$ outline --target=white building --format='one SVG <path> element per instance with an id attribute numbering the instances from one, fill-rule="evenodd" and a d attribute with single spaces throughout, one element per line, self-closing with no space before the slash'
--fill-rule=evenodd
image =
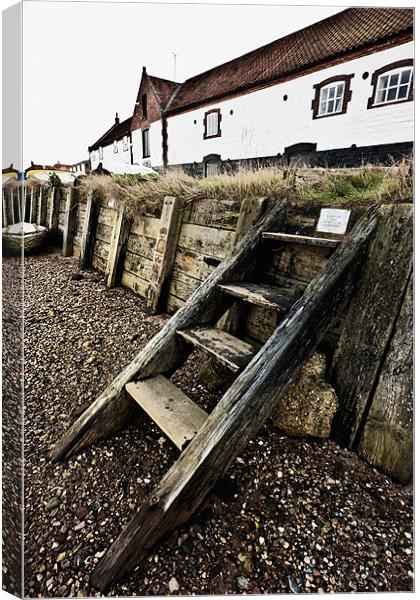
<path id="1" fill-rule="evenodd" d="M 205 72 L 179 84 L 147 75 L 144 68 L 133 116 L 122 123 L 117 123 L 90 149 L 92 169 L 101 161 L 106 169 L 105 155 L 118 152 L 127 163 L 163 168 L 181 166 L 188 172 L 199 175 L 230 171 L 240 164 L 259 166 L 278 163 L 289 164 L 297 161 L 312 165 L 333 166 L 356 166 L 366 162 L 382 162 L 400 158 L 412 150 L 414 130 L 413 89 L 413 9 L 385 8 L 350 8 Z"/>

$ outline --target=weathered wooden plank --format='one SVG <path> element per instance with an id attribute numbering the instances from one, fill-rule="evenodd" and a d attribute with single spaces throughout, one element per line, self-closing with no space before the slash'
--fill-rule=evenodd
<path id="1" fill-rule="evenodd" d="M 338 442 L 351 446 L 356 444 L 366 416 L 366 410 L 372 397 L 389 342 L 394 323 L 399 313 L 403 297 L 412 268 L 413 216 L 413 205 L 400 204 L 380 206 L 377 233 L 370 246 L 368 259 L 360 278 L 357 293 L 350 306 L 333 363 L 332 372 L 332 383 L 337 392 L 340 404 L 333 423 L 333 435 Z"/>
<path id="2" fill-rule="evenodd" d="M 149 237 L 130 233 L 128 240 L 127 249 L 131 253 L 139 255 L 149 259 L 149 260 L 153 260 L 154 249 L 156 244 L 156 238 Z"/>
<path id="3" fill-rule="evenodd" d="M 250 306 L 241 316 L 244 333 L 250 339 L 264 344 L 277 327 L 282 316 L 278 312 L 271 309 L 255 306 Z"/>
<path id="4" fill-rule="evenodd" d="M 162 309 L 165 299 L 173 266 L 181 225 L 182 217 L 183 201 L 179 198 L 168 196 L 164 198 L 159 231 L 156 241 L 150 278 L 149 286 L 146 298 L 146 305 L 149 312 L 155 313 Z"/>
<path id="5" fill-rule="evenodd" d="M 413 476 L 413 319 L 413 281 L 411 276 L 406 294 L 382 369 L 358 448 L 358 452 L 370 463 L 384 471 L 403 484 L 409 483 Z"/>
<path id="6" fill-rule="evenodd" d="M 251 345 L 219 329 L 208 327 L 195 327 L 178 331 L 178 335 L 188 342 L 201 350 L 218 361 L 233 372 L 237 372 L 247 365 L 255 353 L 255 348 Z"/>
<path id="7" fill-rule="evenodd" d="M 309 356 L 331 323 L 338 309 L 347 302 L 354 288 L 359 264 L 366 242 L 376 223 L 376 216 L 373 210 L 367 220 L 355 226 L 352 234 L 340 247 L 332 257 L 325 271 L 313 280 L 303 295 L 267 342 L 236 380 L 210 415 L 203 426 L 136 515 L 114 542 L 91 576 L 92 585 L 103 590 L 138 564 L 162 535 L 186 521 L 200 504 L 208 492 L 266 420 L 300 367 Z"/>
<path id="8" fill-rule="evenodd" d="M 222 200 L 200 199 L 189 203 L 183 213 L 183 222 L 198 225 L 213 227 L 219 229 L 235 230 L 236 225 L 240 210 L 241 204 L 239 200 Z"/>
<path id="9" fill-rule="evenodd" d="M 95 237 L 95 233 L 99 208 L 99 204 L 93 194 L 89 193 L 87 198 L 86 209 L 81 242 L 81 250 L 79 264 L 80 269 L 87 269 L 91 264 Z"/>
<path id="10" fill-rule="evenodd" d="M 284 216 L 286 201 L 276 203 L 239 243 L 190 298 L 187 304 L 176 313 L 132 361 L 113 381 L 54 446 L 51 450 L 51 457 L 56 460 L 67 456 L 88 444 L 111 433 L 122 426 L 131 413 L 130 406 L 124 391 L 125 385 L 133 379 L 141 379 L 156 375 L 173 371 L 183 360 L 185 356 L 179 342 L 178 330 L 193 326 L 217 321 L 227 309 L 227 305 L 217 299 L 217 286 L 229 280 L 247 278 L 253 270 L 255 257 L 262 244 L 262 232 L 268 229 L 280 228 Z"/>
<path id="11" fill-rule="evenodd" d="M 130 233 L 136 235 L 152 238 L 154 240 L 156 240 L 159 231 L 160 223 L 160 219 L 152 217 L 143 216 L 138 219 L 134 220 L 131 226 Z"/>
<path id="12" fill-rule="evenodd" d="M 264 239 L 276 241 L 281 242 L 288 242 L 296 244 L 302 244 L 307 245 L 329 247 L 334 248 L 338 246 L 341 242 L 341 240 L 318 237 L 314 237 L 291 234 L 271 232 L 264 232 L 263 237 Z"/>
<path id="13" fill-rule="evenodd" d="M 124 266 L 124 270 L 129 272 L 143 279 L 149 283 L 151 275 L 152 269 L 152 262 L 144 257 L 133 254 L 127 252 L 125 257 Z"/>
<path id="14" fill-rule="evenodd" d="M 277 311 L 287 311 L 297 298 L 295 293 L 288 288 L 283 289 L 263 283 L 259 284 L 248 282 L 242 283 L 232 283 L 219 285 L 219 288 L 222 292 L 242 300 L 251 304 L 273 309 Z"/>
<path id="15" fill-rule="evenodd" d="M 304 282 L 310 282 L 325 266 L 331 253 L 331 249 L 326 247 L 304 246 L 294 245 L 290 244 L 283 247 L 272 254 L 271 261 L 264 270 L 271 278 L 274 282 L 277 274 L 300 280 Z"/>
<path id="16" fill-rule="evenodd" d="M 101 273 L 105 274 L 107 262 L 107 259 L 95 254 L 93 254 L 91 264 L 92 268 L 96 269 L 97 270 Z"/>
<path id="17" fill-rule="evenodd" d="M 126 391 L 145 411 L 176 446 L 181 450 L 198 432 L 208 417 L 207 413 L 164 376 L 160 375 L 148 379 L 136 382 L 132 382 L 126 385 Z"/>
<path id="18" fill-rule="evenodd" d="M 122 275 L 121 281 L 121 285 L 133 291 L 143 297 L 147 297 L 146 296 L 148 285 L 148 281 L 145 280 L 125 270 Z"/>
<path id="19" fill-rule="evenodd" d="M 216 267 L 205 260 L 205 255 L 196 252 L 188 249 L 182 248 L 178 246 L 174 261 L 174 269 L 198 280 L 203 281 L 214 271 Z"/>
<path id="20" fill-rule="evenodd" d="M 121 207 L 116 216 L 111 237 L 111 242 L 106 270 L 106 285 L 111 288 L 117 286 L 121 280 L 126 253 L 127 246 L 131 225 L 131 218 L 129 217 L 125 208 Z"/>
<path id="21" fill-rule="evenodd" d="M 110 248 L 110 244 L 101 240 L 97 238 L 96 238 L 94 242 L 93 251 L 93 255 L 95 255 L 102 258 L 107 262 L 109 255 Z"/>
<path id="22" fill-rule="evenodd" d="M 65 221 L 64 222 L 63 238 L 62 255 L 67 258 L 73 254 L 73 245 L 76 226 L 77 206 L 79 194 L 77 188 L 72 186 L 66 189 Z"/>
<path id="23" fill-rule="evenodd" d="M 205 226 L 187 224 L 183 224 L 180 231 L 178 242 L 179 247 L 205 255 L 209 255 L 218 258 L 223 259 L 227 252 L 233 245 L 235 237 L 235 233 L 231 231 L 217 229 Z"/>

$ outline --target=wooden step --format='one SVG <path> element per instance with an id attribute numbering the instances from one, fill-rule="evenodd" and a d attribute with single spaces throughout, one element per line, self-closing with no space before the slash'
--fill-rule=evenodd
<path id="1" fill-rule="evenodd" d="M 217 287 L 225 293 L 229 295 L 240 299 L 255 305 L 272 309 L 279 311 L 287 311 L 294 303 L 297 298 L 293 290 L 264 284 L 237 282 L 239 283 L 221 284 Z"/>
<path id="2" fill-rule="evenodd" d="M 126 386 L 126 391 L 145 411 L 174 444 L 181 450 L 186 443 L 192 439 L 202 426 L 208 417 L 207 413 L 197 405 L 176 386 L 161 374 L 151 378 L 129 383 Z"/>
<path id="3" fill-rule="evenodd" d="M 341 244 L 341 240 L 331 239 L 328 238 L 314 237 L 282 233 L 270 232 L 263 232 L 263 239 L 300 244 L 328 247 L 337 247 Z"/>
<path id="4" fill-rule="evenodd" d="M 221 330 L 201 326 L 189 329 L 181 330 L 177 332 L 183 339 L 215 358 L 222 364 L 232 371 L 236 372 L 245 367 L 250 361 L 256 352 L 256 348 L 249 344 Z"/>

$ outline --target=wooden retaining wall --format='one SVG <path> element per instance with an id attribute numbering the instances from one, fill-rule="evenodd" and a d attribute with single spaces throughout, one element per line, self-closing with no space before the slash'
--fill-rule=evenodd
<path id="1" fill-rule="evenodd" d="M 412 478 L 412 286 L 412 204 L 381 206 L 377 231 L 370 246 L 355 295 L 349 307 L 345 309 L 322 343 L 331 364 L 331 378 L 339 397 L 340 405 L 333 426 L 333 437 L 342 444 L 355 448 L 364 458 L 405 484 Z M 104 274 L 107 286 L 121 285 L 144 297 L 150 312 L 174 312 L 184 304 L 195 290 L 217 266 L 263 210 L 265 200 L 219 201 L 199 200 L 185 204 L 173 198 L 165 198 L 163 210 L 133 218 L 112 199 L 79 198 L 77 189 L 65 187 L 58 189 L 45 188 L 25 190 L 25 217 L 62 233 L 66 249 L 64 254 L 78 257 L 83 268 L 91 267 Z M 267 251 L 256 266 L 260 282 L 291 287 L 298 293 L 323 269 L 331 253 L 330 248 L 297 244 L 279 245 L 267 245 Z M 234 319 L 226 317 L 223 326 L 234 333 L 231 322 L 240 323 L 241 337 L 263 344 L 277 327 L 279 317 L 276 311 L 242 304 Z M 287 233 L 314 235 L 321 206 L 302 207 L 291 206 L 282 230 Z M 3 193 L 3 223 L 17 222 L 20 214 L 17 189 Z M 363 214 L 364 208 L 352 210 L 350 226 Z"/>

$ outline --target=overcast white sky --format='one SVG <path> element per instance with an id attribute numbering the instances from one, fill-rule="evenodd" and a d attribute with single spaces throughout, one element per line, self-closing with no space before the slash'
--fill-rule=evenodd
<path id="1" fill-rule="evenodd" d="M 172 52 L 177 54 L 177 81 L 183 80 L 341 10 L 346 7 L 231 5 L 68 2 L 28 2 L 24 2 L 24 163 L 76 162 L 87 157 L 87 147 L 111 126 L 117 111 L 122 120 L 132 114 L 143 64 L 150 74 L 172 79 L 174 74 Z"/>

